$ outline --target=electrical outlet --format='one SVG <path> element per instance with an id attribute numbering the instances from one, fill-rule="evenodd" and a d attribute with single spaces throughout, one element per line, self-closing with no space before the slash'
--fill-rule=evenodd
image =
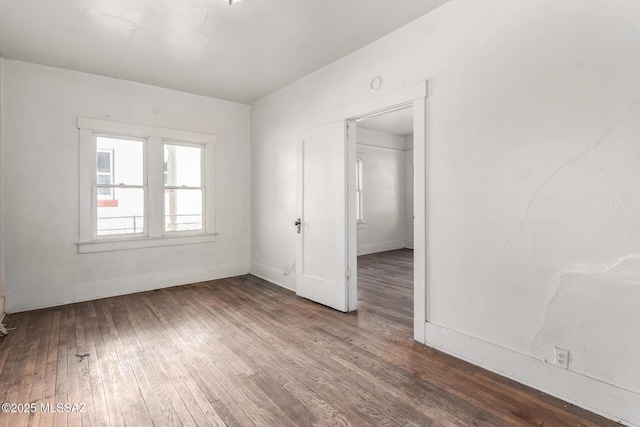
<path id="1" fill-rule="evenodd" d="M 569 363 L 569 359 L 570 355 L 568 350 L 561 349 L 555 346 L 554 351 L 555 357 L 554 361 L 555 365 L 559 367 L 564 369 L 568 369 Z"/>

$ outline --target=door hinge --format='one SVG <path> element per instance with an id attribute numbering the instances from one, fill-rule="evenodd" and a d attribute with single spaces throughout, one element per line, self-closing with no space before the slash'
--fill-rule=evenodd
<path id="1" fill-rule="evenodd" d="M 346 270 L 346 278 L 348 281 L 351 277 L 351 270 L 352 269 L 348 268 Z"/>

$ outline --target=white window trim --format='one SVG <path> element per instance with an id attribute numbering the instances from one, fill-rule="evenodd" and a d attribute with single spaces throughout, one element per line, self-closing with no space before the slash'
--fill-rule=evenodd
<path id="1" fill-rule="evenodd" d="M 215 149 L 216 135 L 186 131 L 88 118 L 78 117 L 79 141 L 79 237 L 77 244 L 79 253 L 87 253 L 213 242 L 217 235 L 215 219 Z M 97 238 L 93 225 L 94 201 L 92 184 L 95 164 L 95 134 L 118 135 L 146 139 L 147 158 L 146 162 L 147 170 L 148 199 L 146 204 L 148 223 L 145 236 L 139 236 L 111 238 Z M 200 232 L 164 232 L 164 173 L 163 169 L 164 157 L 164 142 L 176 141 L 204 145 L 204 156 L 203 163 L 208 167 L 203 170 L 206 199 L 203 206 L 204 216 L 204 230 Z"/>

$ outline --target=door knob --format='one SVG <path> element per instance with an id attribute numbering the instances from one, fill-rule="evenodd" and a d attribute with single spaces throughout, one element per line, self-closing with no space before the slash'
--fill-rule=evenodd
<path id="1" fill-rule="evenodd" d="M 298 218 L 294 223 L 295 226 L 297 226 L 297 233 L 300 234 L 301 232 L 301 218 Z"/>

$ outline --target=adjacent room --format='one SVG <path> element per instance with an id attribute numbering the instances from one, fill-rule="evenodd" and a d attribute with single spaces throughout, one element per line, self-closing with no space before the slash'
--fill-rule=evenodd
<path id="1" fill-rule="evenodd" d="M 358 311 L 368 308 L 382 317 L 406 325 L 405 336 L 412 337 L 411 328 L 413 321 L 413 233 L 413 108 L 401 108 L 390 112 L 378 113 L 364 118 L 356 123 L 356 166 L 355 183 L 357 243 L 357 274 L 355 284 L 358 294 Z"/>
<path id="2" fill-rule="evenodd" d="M 640 191 L 640 3 L 634 0 L 428 0 L 335 2 L 328 0 L 73 0 L 3 0 L 0 9 L 0 426 L 98 425 L 340 426 L 640 426 Z"/>

